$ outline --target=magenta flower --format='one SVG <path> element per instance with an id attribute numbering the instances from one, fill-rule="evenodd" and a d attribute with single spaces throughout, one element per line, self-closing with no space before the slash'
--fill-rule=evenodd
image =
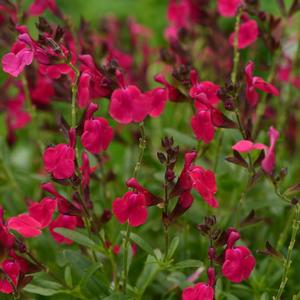
<path id="1" fill-rule="evenodd" d="M 33 60 L 34 56 L 34 50 L 31 44 L 31 39 L 28 35 L 27 33 L 22 33 L 24 34 L 19 35 L 18 40 L 13 46 L 11 52 L 4 55 L 2 59 L 2 64 L 4 72 L 8 73 L 9 74 L 14 77 L 18 77 L 21 72 L 23 71 L 26 66 L 31 64 Z"/>
<path id="2" fill-rule="evenodd" d="M 13 217 L 9 218 L 7 224 L 7 228 L 10 230 L 14 230 L 16 231 L 24 237 L 27 238 L 35 237 L 40 235 L 41 233 L 41 224 L 35 219 L 27 214 L 20 214 L 20 215 Z"/>
<path id="3" fill-rule="evenodd" d="M 135 227 L 139 226 L 145 223 L 148 215 L 146 207 L 146 203 L 145 196 L 142 194 L 129 191 L 125 193 L 123 197 L 115 199 L 112 205 L 112 210 L 115 216 L 120 223 L 123 224 L 128 221 L 128 225 Z"/>
<path id="4" fill-rule="evenodd" d="M 195 286 L 188 287 L 183 290 L 182 296 L 182 300 L 213 300 L 214 298 L 214 289 L 206 283 L 201 282 L 194 285 Z"/>
<path id="5" fill-rule="evenodd" d="M 258 100 L 258 94 L 255 89 L 258 89 L 268 94 L 273 94 L 271 95 L 278 96 L 279 92 L 277 88 L 271 84 L 263 80 L 261 77 L 253 76 L 254 67 L 254 63 L 253 62 L 249 62 L 246 67 L 245 69 L 246 81 L 246 97 L 248 101 L 248 102 L 251 106 L 255 106 L 257 104 Z"/>
<path id="6" fill-rule="evenodd" d="M 44 76 L 38 75 L 38 77 L 36 81 L 34 86 L 30 88 L 30 94 L 32 101 L 36 104 L 47 105 L 49 104 L 52 97 L 54 96 L 55 92 L 53 86 L 53 82 L 48 78 Z"/>
<path id="7" fill-rule="evenodd" d="M 36 0 L 30 5 L 29 10 L 29 14 L 32 16 L 38 16 L 42 14 L 47 8 L 55 14 L 56 13 L 58 8 L 57 9 L 56 1 L 54 0 Z"/>
<path id="8" fill-rule="evenodd" d="M 212 121 L 211 115 L 211 111 L 207 109 L 205 110 L 200 110 L 192 117 L 191 121 L 191 125 L 197 140 L 202 140 L 207 144 L 211 142 L 214 138 L 215 130 L 214 125 Z"/>
<path id="9" fill-rule="evenodd" d="M 109 125 L 108 121 L 101 117 L 92 118 L 92 115 L 96 108 L 93 107 L 91 113 L 89 113 L 89 119 L 84 122 L 84 130 L 81 139 L 82 145 L 89 151 L 94 154 L 98 154 L 102 151 L 106 150 L 111 142 L 113 138 L 113 129 Z M 95 107 L 95 104 L 91 105 Z"/>
<path id="10" fill-rule="evenodd" d="M 271 174 L 274 168 L 276 162 L 275 147 L 277 141 L 279 137 L 279 133 L 275 128 L 271 127 L 270 126 L 269 133 L 270 145 L 269 147 L 265 149 L 265 157 L 262 162 L 261 164 L 262 168 L 266 173 Z"/>
<path id="11" fill-rule="evenodd" d="M 73 148 L 68 145 L 64 144 L 57 144 L 59 145 L 49 147 L 45 150 L 43 158 L 45 168 L 48 173 L 51 173 L 54 178 L 59 179 L 65 179 L 69 178 L 74 174 L 75 166 L 74 159 L 75 161 L 75 152 Z"/>
<path id="12" fill-rule="evenodd" d="M 57 203 L 58 202 L 54 199 L 50 198 L 44 198 L 39 202 L 35 202 L 31 203 L 28 210 L 30 217 L 34 218 L 36 220 L 40 223 L 40 228 L 42 229 L 46 227 L 51 223 L 52 219 L 52 217 L 56 209 Z"/>
<path id="13" fill-rule="evenodd" d="M 31 121 L 31 117 L 29 113 L 25 111 L 24 104 L 25 100 L 23 92 L 21 92 L 14 98 L 9 100 L 6 105 L 7 105 L 6 122 L 8 134 L 7 140 L 8 138 L 9 143 L 13 143 L 15 140 L 15 131 L 24 127 Z"/>
<path id="14" fill-rule="evenodd" d="M 194 199 L 190 191 L 186 191 L 181 194 L 174 208 L 169 217 L 170 220 L 173 221 L 177 218 L 181 216 L 183 214 L 192 206 Z"/>
<path id="15" fill-rule="evenodd" d="M 149 191 L 147 189 L 140 185 L 136 178 L 131 178 L 126 181 L 126 186 L 127 184 L 128 188 L 131 188 L 135 190 L 135 192 L 143 194 L 145 198 L 146 204 L 148 206 L 157 205 L 157 204 L 162 202 L 162 199 L 156 196 Z"/>
<path id="16" fill-rule="evenodd" d="M 195 104 L 196 108 L 201 109 L 203 108 L 203 104 L 212 105 L 218 104 L 220 100 L 218 96 L 217 97 L 217 93 L 220 88 L 219 86 L 209 81 L 205 81 L 201 82 L 198 82 L 192 86 L 189 92 L 191 98 L 195 99 Z"/>
<path id="17" fill-rule="evenodd" d="M 249 152 L 253 150 L 264 150 L 268 147 L 266 145 L 259 143 L 253 143 L 252 141 L 248 140 L 242 140 L 238 142 L 231 148 L 234 150 L 241 153 L 245 153 Z"/>
<path id="18" fill-rule="evenodd" d="M 264 171 L 269 174 L 271 174 L 274 168 L 276 162 L 275 147 L 277 141 L 279 137 L 279 133 L 275 128 L 271 127 L 270 126 L 269 133 L 270 145 L 269 147 L 263 144 L 259 143 L 253 143 L 252 141 L 246 140 L 242 140 L 236 143 L 232 148 L 234 150 L 242 153 L 246 153 L 255 150 L 264 150 L 265 156 L 263 160 L 262 161 L 261 166 Z"/>
<path id="19" fill-rule="evenodd" d="M 197 191 L 200 195 L 210 206 L 215 208 L 218 207 L 218 203 L 214 196 L 217 191 L 215 176 L 213 172 L 205 169 L 199 166 L 194 166 L 193 163 L 196 157 L 196 152 L 189 152 L 185 154 L 185 162 L 184 167 L 175 186 L 170 195 L 171 197 L 177 196 L 189 191 L 193 188 Z"/>
<path id="20" fill-rule="evenodd" d="M 239 31 L 238 34 L 238 48 L 241 49 L 248 47 L 256 41 L 258 37 L 259 31 L 257 23 L 255 20 L 251 20 L 249 19 L 240 25 Z M 229 41 L 232 46 L 234 42 L 235 33 L 233 32 L 230 36 Z"/>
<path id="21" fill-rule="evenodd" d="M 243 2 L 243 0 L 218 0 L 217 3 L 218 6 L 217 6 L 219 14 L 225 17 L 231 17 L 235 16 L 236 12 L 239 7 Z"/>
<path id="22" fill-rule="evenodd" d="M 19 279 L 21 269 L 19 263 L 15 261 L 10 259 L 5 259 L 2 263 L 0 267 L 1 271 L 6 274 L 9 278 L 11 280 L 6 279 L 6 278 L 1 276 L 0 283 L 0 292 L 6 294 L 12 294 L 17 286 Z M 14 286 L 11 285 L 13 284 Z"/>
<path id="23" fill-rule="evenodd" d="M 76 228 L 79 224 L 78 223 L 78 218 L 74 216 L 63 215 L 59 215 L 56 219 L 52 221 L 49 227 L 50 231 L 51 234 L 55 241 L 60 244 L 71 244 L 74 242 L 73 241 L 59 234 L 54 231 L 55 228 L 66 228 L 72 230 Z"/>
<path id="24" fill-rule="evenodd" d="M 217 94 L 220 87 L 217 85 L 209 81 L 205 81 L 201 82 L 198 79 L 198 73 L 194 69 L 190 73 L 190 80 L 192 84 L 189 93 L 190 97 L 195 100 L 195 106 L 197 110 L 196 114 L 192 117 L 191 121 L 191 125 L 197 140 L 203 140 L 206 144 L 212 141 L 214 137 L 215 130 L 215 126 L 221 124 L 214 124 L 214 116 L 218 111 L 213 106 L 219 103 L 220 100 Z"/>
<path id="25" fill-rule="evenodd" d="M 0 246 L 2 250 L 4 249 L 8 250 L 11 249 L 14 244 L 15 240 L 15 237 L 11 234 L 9 233 L 8 229 L 4 223 L 2 216 L 1 215 L 0 222 Z"/>
<path id="26" fill-rule="evenodd" d="M 204 168 L 198 166 L 194 166 L 190 171 L 189 174 L 191 178 L 193 185 L 193 187 L 210 206 L 215 208 L 219 205 L 217 201 L 214 196 L 217 191 L 215 176 L 213 172 L 209 170 L 205 170 Z"/>
<path id="27" fill-rule="evenodd" d="M 222 267 L 222 271 L 223 275 L 231 281 L 237 283 L 241 282 L 243 280 L 247 280 L 255 266 L 255 259 L 252 255 L 249 249 L 243 246 L 240 246 L 227 249 L 225 253 L 225 260 Z"/>
<path id="28" fill-rule="evenodd" d="M 145 95 L 147 98 L 150 105 L 149 115 L 152 117 L 158 117 L 163 111 L 165 107 L 166 103 L 168 99 L 168 93 L 167 89 L 158 87 L 158 88 L 153 89 L 145 93 Z"/>
<path id="29" fill-rule="evenodd" d="M 116 89 L 112 94 L 109 108 L 109 112 L 112 118 L 118 122 L 122 124 L 128 124 L 134 122 L 140 122 L 144 120 L 150 110 L 150 105 L 147 98 L 140 90 L 137 86 L 133 85 L 125 86 L 123 75 L 119 72 L 115 75 L 117 75 L 121 88 Z"/>
<path id="30" fill-rule="evenodd" d="M 94 99 L 104 97 L 110 95 L 110 89 L 106 86 L 105 78 L 96 66 L 91 56 L 86 54 L 87 55 L 80 55 L 79 58 L 81 65 L 80 70 L 81 68 L 82 73 L 79 79 L 78 86 L 78 105 L 81 109 L 85 107 Z"/>

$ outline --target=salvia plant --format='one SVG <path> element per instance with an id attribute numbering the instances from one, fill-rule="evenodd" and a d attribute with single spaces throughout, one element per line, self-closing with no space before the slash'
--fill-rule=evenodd
<path id="1" fill-rule="evenodd" d="M 166 17 L 166 28 L 156 33 L 138 22 L 131 16 L 119 18 L 111 14 L 100 18 L 96 25 L 83 18 L 78 22 L 72 20 L 54 0 L 17 1 L 0 0 L 0 38 L 2 59 L 1 90 L 0 188 L 1 192 L 0 223 L 0 299 L 102 299 L 111 300 L 134 299 L 230 300 L 241 299 L 277 300 L 284 299 L 300 300 L 300 244 L 298 240 L 300 204 L 297 198 L 300 188 L 299 142 L 300 36 L 297 14 L 300 9 L 300 1 L 268 0 L 171 0 L 166 4 Z M 155 33 L 162 38 L 153 43 Z M 264 8 L 271 4 L 275 12 Z"/>

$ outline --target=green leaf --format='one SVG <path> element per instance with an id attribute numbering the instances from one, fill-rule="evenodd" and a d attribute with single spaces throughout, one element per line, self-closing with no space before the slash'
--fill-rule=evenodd
<path id="1" fill-rule="evenodd" d="M 130 240 L 137 244 L 137 245 L 150 255 L 155 256 L 154 252 L 151 246 L 142 238 L 138 235 L 134 233 L 130 233 Z M 120 233 L 124 236 L 127 234 L 125 233 L 127 232 L 123 231 Z"/>
<path id="2" fill-rule="evenodd" d="M 80 252 L 68 249 L 63 252 L 65 258 L 67 262 L 70 266 L 72 270 L 72 274 L 73 284 L 78 286 L 82 282 L 82 278 L 86 276 L 93 267 L 94 263 L 90 261 L 87 257 L 81 254 Z M 109 295 L 109 287 L 110 283 L 106 277 L 106 274 L 102 272 L 97 271 L 93 273 L 93 276 L 90 276 L 86 283 L 84 287 L 82 285 L 82 291 L 87 297 L 91 297 L 94 295 L 98 295 L 104 298 L 104 297 Z"/>
<path id="3" fill-rule="evenodd" d="M 139 290 L 139 295 L 142 295 L 146 289 L 148 285 L 152 282 L 157 274 L 160 270 L 160 266 L 156 260 L 156 258 L 150 255 L 148 255 L 142 272 L 138 278 L 136 285 L 136 286 Z"/>
<path id="4" fill-rule="evenodd" d="M 174 141 L 175 140 L 177 144 L 180 144 L 191 147 L 196 147 L 197 143 L 196 140 L 191 137 L 191 136 L 178 131 L 172 128 L 165 128 L 164 130 L 165 134 L 169 135 L 174 137 Z"/>
<path id="5" fill-rule="evenodd" d="M 68 286 L 72 288 L 73 287 L 73 283 L 72 276 L 71 268 L 70 266 L 66 266 L 64 275 L 65 281 Z"/>
<path id="6" fill-rule="evenodd" d="M 172 267 L 175 269 L 192 268 L 198 268 L 202 266 L 203 266 L 203 265 L 202 261 L 198 260 L 189 259 L 189 260 L 182 261 L 178 263 L 177 263 Z"/>
<path id="7" fill-rule="evenodd" d="M 112 294 L 114 295 L 110 295 L 110 296 L 103 299 L 104 300 L 126 300 L 133 299 L 128 296 L 123 295 L 119 294 Z"/>
<path id="8" fill-rule="evenodd" d="M 25 286 L 24 290 L 27 292 L 37 294 L 44 296 L 51 296 L 59 293 L 63 293 L 66 291 L 60 290 L 58 290 L 47 288 L 42 287 L 34 285 L 35 284 L 29 284 Z"/>
<path id="9" fill-rule="evenodd" d="M 92 265 L 86 270 L 84 275 L 81 280 L 79 284 L 81 287 L 85 287 L 93 274 L 100 268 L 103 266 L 101 262 L 98 262 Z"/>
<path id="10" fill-rule="evenodd" d="M 169 259 L 172 258 L 179 244 L 179 239 L 178 237 L 174 237 L 172 241 L 171 242 L 169 249 L 168 256 Z"/>
<path id="11" fill-rule="evenodd" d="M 89 248 L 95 248 L 96 246 L 95 242 L 88 237 L 83 234 L 76 231 L 65 228 L 55 228 L 54 231 L 59 234 L 63 235 L 64 237 L 69 239 L 79 244 Z"/>

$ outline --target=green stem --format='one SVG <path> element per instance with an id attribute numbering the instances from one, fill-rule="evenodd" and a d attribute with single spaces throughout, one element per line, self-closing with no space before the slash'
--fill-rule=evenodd
<path id="1" fill-rule="evenodd" d="M 216 173 L 219 161 L 220 155 L 220 151 L 222 146 L 223 138 L 224 131 L 221 128 L 218 138 L 216 151 L 214 165 L 213 169 L 215 173 Z"/>
<path id="2" fill-rule="evenodd" d="M 131 228 L 129 224 L 127 222 L 126 235 L 124 241 L 124 247 L 123 264 L 123 292 L 126 296 L 127 283 L 128 275 L 128 249 L 130 234 Z"/>
<path id="3" fill-rule="evenodd" d="M 234 50 L 233 69 L 231 75 L 231 80 L 234 86 L 236 83 L 237 77 L 237 73 L 240 56 L 240 54 L 238 50 L 238 33 L 239 33 L 242 10 L 240 8 L 236 17 L 235 27 L 234 36 L 234 41 L 233 46 Z"/>
<path id="4" fill-rule="evenodd" d="M 72 128 L 76 128 L 76 101 L 78 89 L 78 85 L 77 85 L 80 74 L 80 72 L 70 61 L 66 61 L 66 62 L 72 69 L 75 73 L 75 79 L 72 85 L 72 89 L 71 90 L 72 94 L 71 101 L 71 126 Z"/>
<path id="5" fill-rule="evenodd" d="M 165 178 L 164 189 L 164 209 L 163 218 L 165 214 L 165 216 L 168 216 L 168 207 L 169 203 L 168 188 L 168 184 L 166 179 Z M 169 248 L 169 231 L 168 229 L 169 227 L 167 223 L 164 223 L 164 231 L 165 249 L 165 255 L 164 259 L 166 260 L 168 256 Z"/>
<path id="6" fill-rule="evenodd" d="M 299 221 L 300 205 L 299 203 L 295 205 L 295 210 L 292 227 L 292 231 L 290 243 L 288 249 L 288 253 L 285 261 L 284 262 L 284 268 L 281 280 L 280 286 L 278 290 L 277 295 L 273 297 L 273 300 L 280 300 L 283 293 L 288 280 L 288 273 L 291 266 L 292 260 L 292 254 L 296 239 L 297 234 L 299 229 Z"/>
<path id="7" fill-rule="evenodd" d="M 126 235 L 124 241 L 124 245 L 123 266 L 123 293 L 126 294 L 127 285 L 128 271 L 128 248 L 131 229 L 130 225 L 127 222 Z M 143 122 L 139 123 L 139 124 L 141 136 L 139 140 L 139 154 L 138 159 L 134 168 L 133 175 L 134 178 L 136 178 L 141 167 L 142 162 L 146 146 L 146 142 L 144 126 Z"/>
<path id="8" fill-rule="evenodd" d="M 144 154 L 144 153 L 146 146 L 146 142 L 144 126 L 143 122 L 142 122 L 139 124 L 141 136 L 139 140 L 139 155 L 138 160 L 134 168 L 133 177 L 136 178 L 140 169 L 142 162 Z"/>

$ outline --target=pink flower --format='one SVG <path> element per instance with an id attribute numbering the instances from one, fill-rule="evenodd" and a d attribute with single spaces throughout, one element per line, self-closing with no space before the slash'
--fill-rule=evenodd
<path id="1" fill-rule="evenodd" d="M 106 150 L 111 142 L 113 138 L 113 129 L 109 125 L 108 121 L 101 117 L 97 117 L 92 119 L 84 121 L 84 131 L 81 137 L 81 141 L 83 146 L 89 151 L 94 154 L 98 154 L 102 151 Z"/>
<path id="2" fill-rule="evenodd" d="M 147 213 L 145 196 L 142 194 L 129 191 L 125 193 L 123 197 L 115 199 L 112 205 L 112 209 L 115 216 L 120 223 L 123 224 L 128 220 L 129 225 L 135 227 L 139 226 L 145 223 L 147 218 L 148 213 Z"/>
<path id="3" fill-rule="evenodd" d="M 25 111 L 24 106 L 24 102 L 25 100 L 24 95 L 21 91 L 14 99 L 10 99 L 7 103 L 7 109 L 6 120 L 8 135 L 7 140 L 8 138 L 9 143 L 13 143 L 15 140 L 15 133 L 16 129 L 20 129 L 24 127 L 31 121 L 31 117 L 29 113 Z"/>
<path id="4" fill-rule="evenodd" d="M 82 152 L 82 164 L 81 168 L 82 180 L 82 187 L 84 188 L 89 186 L 90 182 L 90 172 L 91 172 L 88 155 L 87 154 L 86 152 Z"/>
<path id="5" fill-rule="evenodd" d="M 213 172 L 209 170 L 205 170 L 203 167 L 194 166 L 189 173 L 190 176 L 193 184 L 193 187 L 210 206 L 215 208 L 219 205 L 217 201 L 214 196 L 217 191 L 216 182 L 215 176 Z"/>
<path id="6" fill-rule="evenodd" d="M 134 189 L 135 191 L 135 192 L 143 194 L 145 198 L 146 204 L 148 206 L 157 205 L 157 204 L 162 202 L 162 199 L 156 196 L 149 191 L 147 189 L 140 185 L 136 178 L 131 178 L 126 181 L 126 185 L 130 188 Z"/>
<path id="7" fill-rule="evenodd" d="M 6 274 L 10 279 L 11 280 L 6 279 L 5 277 L 1 279 L 0 280 L 0 292 L 5 294 L 9 294 L 13 293 L 17 286 L 19 279 L 21 269 L 19 263 L 15 261 L 10 259 L 6 259 L 6 260 L 2 262 L 1 267 L 0 267 L 2 272 Z M 13 283 L 14 287 L 11 285 Z"/>
<path id="8" fill-rule="evenodd" d="M 56 1 L 54 0 L 36 0 L 30 5 L 29 10 L 29 14 L 32 16 L 38 16 L 42 14 L 47 8 L 53 12 L 54 13 L 58 12 L 57 11 Z"/>
<path id="9" fill-rule="evenodd" d="M 247 47 L 256 41 L 259 33 L 259 31 L 257 23 L 255 20 L 247 20 L 247 21 L 240 25 L 239 31 L 238 34 L 238 49 L 242 49 Z M 230 35 L 229 41 L 232 46 L 234 44 L 234 40 L 235 32 Z"/>
<path id="10" fill-rule="evenodd" d="M 50 232 L 55 241 L 60 244 L 71 244 L 74 242 L 73 241 L 59 234 L 54 231 L 55 228 L 66 228 L 71 230 L 76 228 L 78 225 L 78 221 L 77 217 L 73 216 L 63 215 L 59 215 L 56 219 L 52 221 L 49 227 L 50 228 Z"/>
<path id="11" fill-rule="evenodd" d="M 262 162 L 261 164 L 262 168 L 266 173 L 271 174 L 274 168 L 276 160 L 275 151 L 275 146 L 277 141 L 279 137 L 279 133 L 275 128 L 271 127 L 270 127 L 269 131 L 270 147 L 269 146 L 266 150 L 265 148 L 265 157 Z"/>
<path id="12" fill-rule="evenodd" d="M 110 95 L 110 90 L 105 82 L 105 78 L 96 66 L 91 56 L 86 54 L 78 57 L 81 63 L 81 68 L 82 73 L 79 79 L 78 88 L 78 107 L 82 108 L 86 107 L 91 101 L 93 99 L 99 98 Z"/>
<path id="13" fill-rule="evenodd" d="M 249 277 L 255 265 L 255 259 L 252 255 L 249 249 L 243 246 L 240 246 L 232 248 L 228 248 L 225 253 L 225 260 L 222 267 L 222 271 L 223 275 L 231 281 L 237 283 L 241 282 L 243 280 L 247 280 Z"/>
<path id="14" fill-rule="evenodd" d="M 168 99 L 168 93 L 166 89 L 158 87 L 158 88 L 153 89 L 145 93 L 146 98 L 147 96 L 148 101 L 150 104 L 150 110 L 149 115 L 152 117 L 158 117 L 163 111 L 165 107 L 166 103 Z"/>
<path id="15" fill-rule="evenodd" d="M 201 109 L 203 108 L 203 105 L 200 104 L 212 105 L 211 106 L 219 103 L 220 99 L 217 95 L 217 93 L 220 88 L 219 86 L 209 81 L 204 81 L 202 82 L 197 82 L 193 84 L 189 92 L 190 97 L 194 99 L 196 108 Z"/>
<path id="16" fill-rule="evenodd" d="M 259 143 L 253 143 L 252 141 L 246 140 L 242 140 L 235 144 L 232 148 L 234 150 L 242 153 L 246 153 L 255 150 L 264 150 L 265 154 L 265 156 L 261 164 L 262 168 L 266 173 L 271 174 L 274 168 L 276 159 L 275 154 L 275 146 L 277 141 L 279 137 L 279 133 L 275 128 L 271 127 L 270 126 L 269 133 L 270 145 L 269 147 L 263 144 Z"/>
<path id="17" fill-rule="evenodd" d="M 271 95 L 278 96 L 279 92 L 276 87 L 275 87 L 271 84 L 264 81 L 261 77 L 253 76 L 254 67 L 254 63 L 253 62 L 249 62 L 246 67 L 245 69 L 246 81 L 246 97 L 248 101 L 248 102 L 251 106 L 255 106 L 257 104 L 258 100 L 258 93 L 256 92 L 256 88 L 268 94 L 273 94 Z"/>
<path id="18" fill-rule="evenodd" d="M 245 153 L 249 152 L 253 150 L 263 150 L 267 148 L 267 146 L 263 144 L 259 143 L 253 143 L 252 141 L 248 140 L 242 140 L 238 142 L 233 146 L 232 145 L 232 149 L 238 152 Z"/>
<path id="19" fill-rule="evenodd" d="M 9 250 L 13 246 L 15 241 L 15 237 L 11 234 L 9 232 L 7 227 L 1 222 L 0 225 L 0 243 L 1 255 L 4 248 L 5 249 Z"/>
<path id="20" fill-rule="evenodd" d="M 68 145 L 64 144 L 57 144 L 59 145 L 49 147 L 45 150 L 43 158 L 45 168 L 47 172 L 51 173 L 54 178 L 59 179 L 65 179 L 69 178 L 74 174 L 75 166 L 74 159 L 75 161 L 75 152 L 73 148 Z"/>
<path id="21" fill-rule="evenodd" d="M 182 300 L 213 300 L 214 298 L 214 289 L 206 283 L 200 282 L 193 286 L 185 288 L 183 291 L 182 296 Z"/>
<path id="22" fill-rule="evenodd" d="M 212 122 L 211 115 L 211 111 L 207 109 L 208 110 L 201 110 L 196 113 L 192 118 L 191 121 L 191 125 L 197 140 L 202 140 L 207 144 L 211 142 L 214 138 L 215 130 L 214 125 Z"/>
<path id="23" fill-rule="evenodd" d="M 117 244 L 115 245 L 114 245 L 112 250 L 115 255 L 119 255 L 121 250 L 121 246 Z"/>
<path id="24" fill-rule="evenodd" d="M 159 83 L 163 85 L 165 90 L 166 90 L 167 95 L 167 99 L 173 102 L 182 102 L 186 100 L 186 96 L 182 93 L 175 87 L 168 82 L 164 76 L 160 73 L 156 75 L 155 74 L 154 80 Z"/>
<path id="25" fill-rule="evenodd" d="M 184 167 L 175 186 L 170 195 L 172 197 L 188 192 L 193 188 L 198 192 L 201 196 L 210 206 L 215 208 L 218 207 L 218 203 L 214 196 L 217 191 L 215 176 L 213 172 L 205 169 L 199 166 L 194 166 L 193 163 L 196 157 L 196 152 L 189 152 L 185 154 L 185 162 Z M 192 202 L 189 199 L 188 202 Z"/>
<path id="26" fill-rule="evenodd" d="M 31 64 L 33 60 L 34 55 L 34 51 L 32 47 L 28 44 L 23 41 L 23 40 L 27 41 L 31 41 L 31 40 L 27 33 L 23 33 L 25 34 L 22 34 L 18 37 L 19 41 L 14 44 L 10 53 L 5 54 L 2 59 L 2 62 L 3 70 L 7 73 L 14 77 L 18 77 L 21 72 L 23 71 L 26 66 Z"/>
<path id="27" fill-rule="evenodd" d="M 49 198 L 44 198 L 39 202 L 33 202 L 28 209 L 30 217 L 34 218 L 34 219 L 40 223 L 40 228 L 42 229 L 46 227 L 51 223 L 54 212 L 56 210 L 57 202 L 55 199 Z"/>
<path id="28" fill-rule="evenodd" d="M 7 224 L 7 228 L 10 230 L 14 230 L 16 231 L 24 237 L 27 238 L 35 237 L 40 235 L 41 233 L 41 225 L 37 220 L 30 216 L 26 214 L 21 214 L 17 216 L 9 218 Z"/>
<path id="29" fill-rule="evenodd" d="M 206 144 L 212 141 L 214 137 L 215 130 L 215 126 L 221 124 L 214 124 L 214 120 L 213 116 L 216 114 L 217 110 L 213 106 L 219 103 L 220 100 L 217 93 L 220 88 L 219 86 L 209 81 L 205 81 L 201 82 L 198 79 L 198 73 L 194 69 L 190 73 L 190 80 L 192 84 L 189 93 L 190 97 L 195 100 L 195 106 L 197 110 L 196 114 L 192 117 L 191 121 L 191 125 L 197 140 L 203 140 Z"/>
<path id="30" fill-rule="evenodd" d="M 239 7 L 243 2 L 242 0 L 218 0 L 217 3 L 218 6 L 217 6 L 219 14 L 226 17 L 231 17 L 235 16 L 236 12 Z"/>
<path id="31" fill-rule="evenodd" d="M 117 75 L 121 88 L 115 90 L 112 94 L 109 108 L 109 112 L 111 117 L 118 122 L 122 124 L 128 124 L 134 122 L 140 122 L 144 120 L 150 110 L 150 105 L 147 100 L 147 97 L 142 93 L 138 87 L 133 85 L 125 86 L 123 75 L 119 72 L 115 75 Z"/>
<path id="32" fill-rule="evenodd" d="M 189 26 L 190 22 L 191 12 L 189 4 L 189 1 L 185 0 L 175 1 L 177 0 L 170 0 L 169 3 L 167 13 L 167 18 L 170 24 L 169 25 L 165 31 L 164 35 L 167 40 L 177 40 L 177 35 L 178 31 L 182 28 L 186 28 Z"/>
<path id="33" fill-rule="evenodd" d="M 170 220 L 173 221 L 179 217 L 183 214 L 192 206 L 194 198 L 193 197 L 190 191 L 186 191 L 181 194 L 174 208 L 169 217 Z"/>
<path id="34" fill-rule="evenodd" d="M 54 95 L 54 93 L 53 82 L 48 78 L 47 77 L 38 75 L 38 78 L 35 83 L 34 87 L 30 88 L 30 94 L 32 101 L 36 104 L 48 105 L 49 104 L 51 99 Z"/>

